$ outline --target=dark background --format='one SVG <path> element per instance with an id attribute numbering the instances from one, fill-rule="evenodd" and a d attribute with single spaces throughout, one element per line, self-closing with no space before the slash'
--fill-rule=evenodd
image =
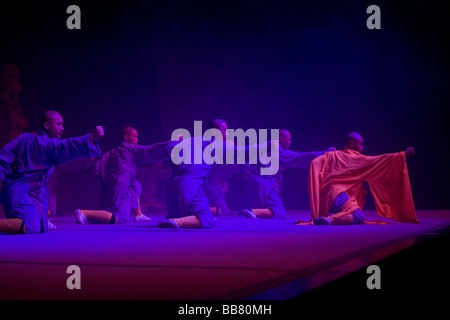
<path id="1" fill-rule="evenodd" d="M 193 120 L 202 120 L 205 127 L 211 118 L 224 118 L 231 128 L 285 128 L 291 131 L 293 138 L 291 149 L 298 151 L 322 150 L 330 146 L 343 147 L 344 136 L 351 131 L 359 131 L 365 138 L 365 153 L 371 155 L 401 151 L 410 145 L 415 147 L 417 155 L 408 162 L 416 209 L 449 209 L 448 195 L 449 81 L 449 26 L 448 11 L 440 1 L 247 1 L 131 1 L 118 2 L 102 1 L 32 1 L 2 1 L 0 5 L 0 63 L 13 62 L 20 68 L 22 90 L 20 103 L 30 123 L 30 131 L 37 129 L 42 110 L 57 109 L 64 115 L 67 137 L 88 133 L 95 125 L 103 125 L 107 135 L 99 142 L 104 152 L 118 143 L 120 129 L 126 125 L 136 127 L 140 133 L 140 143 L 147 144 L 169 139 L 172 131 L 184 127 L 193 133 Z M 306 188 L 307 170 L 292 169 L 285 175 L 284 198 L 288 208 L 309 208 Z M 76 3 L 81 9 L 81 30 L 66 29 L 67 7 Z M 381 7 L 381 30 L 368 30 L 366 9 L 371 3 Z"/>

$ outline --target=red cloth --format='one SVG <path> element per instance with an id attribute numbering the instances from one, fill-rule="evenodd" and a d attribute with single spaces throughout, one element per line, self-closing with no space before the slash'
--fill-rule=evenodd
<path id="1" fill-rule="evenodd" d="M 358 208 L 363 209 L 363 195 L 362 182 L 367 181 L 374 199 L 376 210 L 380 216 L 400 222 L 420 223 L 416 217 L 406 160 L 405 152 L 372 156 L 363 155 L 356 151 L 347 148 L 337 151 L 328 152 L 312 161 L 310 167 L 308 185 L 308 190 L 310 198 L 310 205 L 312 212 L 312 218 L 328 216 L 329 211 L 336 196 L 343 192 L 347 193 L 350 197 L 340 213 L 333 216 L 337 218 L 351 213 Z"/>

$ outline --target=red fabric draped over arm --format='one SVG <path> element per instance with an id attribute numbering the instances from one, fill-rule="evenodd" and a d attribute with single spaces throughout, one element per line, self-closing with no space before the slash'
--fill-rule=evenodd
<path id="1" fill-rule="evenodd" d="M 362 209 L 363 204 L 362 185 L 363 181 L 368 181 L 374 200 L 377 213 L 383 217 L 401 222 L 419 223 L 416 216 L 406 161 L 406 157 L 404 152 L 374 156 L 366 156 L 347 148 L 342 150 L 327 153 L 315 159 L 310 166 L 308 185 L 308 190 L 310 197 L 310 205 L 312 212 L 312 218 L 327 216 L 333 202 L 337 195 L 343 192 L 347 192 L 351 198 L 338 215 L 343 215 L 353 212 L 358 207 Z"/>

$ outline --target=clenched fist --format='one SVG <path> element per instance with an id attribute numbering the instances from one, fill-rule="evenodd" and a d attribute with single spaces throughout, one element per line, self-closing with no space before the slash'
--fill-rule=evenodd
<path id="1" fill-rule="evenodd" d="M 410 157 L 415 155 L 415 151 L 413 147 L 408 147 L 405 151 L 407 157 Z"/>
<path id="2" fill-rule="evenodd" d="M 93 140 L 97 140 L 104 136 L 104 130 L 102 126 L 96 126 L 94 130 L 92 131 L 90 136 L 92 139 Z"/>

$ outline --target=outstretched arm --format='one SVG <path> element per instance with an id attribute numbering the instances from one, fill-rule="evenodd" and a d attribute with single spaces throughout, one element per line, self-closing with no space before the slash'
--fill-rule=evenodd
<path id="1" fill-rule="evenodd" d="M 289 150 L 285 150 L 280 156 L 280 163 L 283 161 L 285 168 L 308 168 L 312 160 L 319 156 L 320 156 L 329 151 L 334 151 L 337 149 L 334 147 L 330 147 L 326 150 L 321 151 L 303 152 L 297 152 Z"/>
<path id="2" fill-rule="evenodd" d="M 167 160 L 167 149 L 166 149 L 169 144 L 173 142 L 169 140 L 168 141 L 157 143 L 150 145 L 146 146 L 136 145 L 137 157 L 137 166 L 141 166 L 155 162 L 161 162 Z"/>
<path id="3" fill-rule="evenodd" d="M 104 131 L 101 126 L 97 126 L 91 133 L 84 136 L 74 138 L 62 139 L 51 139 L 42 146 L 43 157 L 53 164 L 56 165 L 86 157 L 96 157 L 101 155 L 101 151 L 96 140 L 100 138 L 104 135 Z"/>

